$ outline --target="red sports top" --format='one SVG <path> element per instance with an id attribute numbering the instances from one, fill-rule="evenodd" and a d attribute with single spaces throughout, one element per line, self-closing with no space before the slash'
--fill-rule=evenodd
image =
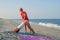
<path id="1" fill-rule="evenodd" d="M 22 19 L 30 21 L 29 20 L 27 14 L 24 10 L 22 13 L 21 11 L 21 15 Z"/>

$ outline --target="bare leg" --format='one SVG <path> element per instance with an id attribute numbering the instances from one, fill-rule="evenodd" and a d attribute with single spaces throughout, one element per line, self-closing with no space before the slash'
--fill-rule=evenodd
<path id="1" fill-rule="evenodd" d="M 17 32 L 15 33 L 19 32 L 20 29 L 16 28 L 17 29 L 12 30 L 12 32 Z"/>
<path id="2" fill-rule="evenodd" d="M 35 33 L 33 29 L 31 27 L 29 23 L 27 23 L 28 28 L 30 29 L 30 33 L 33 32 L 31 33 Z"/>
<path id="3" fill-rule="evenodd" d="M 25 24 L 24 27 L 25 32 L 27 32 L 27 28 Z"/>

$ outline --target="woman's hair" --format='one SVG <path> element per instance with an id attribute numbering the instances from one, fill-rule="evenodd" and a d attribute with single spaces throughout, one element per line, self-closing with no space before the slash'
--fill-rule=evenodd
<path id="1" fill-rule="evenodd" d="M 23 11 L 22 7 L 21 9 L 20 7 L 20 11 Z"/>

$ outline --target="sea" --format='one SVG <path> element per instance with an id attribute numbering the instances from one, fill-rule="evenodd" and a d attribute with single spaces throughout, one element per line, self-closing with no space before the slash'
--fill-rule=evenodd
<path id="1" fill-rule="evenodd" d="M 60 19 L 29 19 L 29 22 L 32 24 L 41 25 L 47 27 L 54 28 L 60 30 Z M 20 19 L 13 19 L 17 21 L 23 21 Z"/>

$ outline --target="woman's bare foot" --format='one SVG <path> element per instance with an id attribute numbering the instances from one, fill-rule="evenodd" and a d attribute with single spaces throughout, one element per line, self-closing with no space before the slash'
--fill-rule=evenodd
<path id="1" fill-rule="evenodd" d="M 35 34 L 35 32 L 30 31 L 30 34 Z"/>

